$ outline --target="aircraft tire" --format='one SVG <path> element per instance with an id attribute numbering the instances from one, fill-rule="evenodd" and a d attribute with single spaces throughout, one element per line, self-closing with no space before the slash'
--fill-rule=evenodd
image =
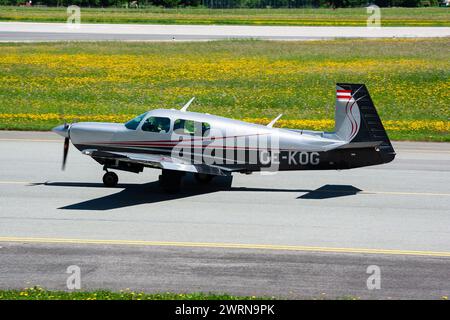
<path id="1" fill-rule="evenodd" d="M 103 177 L 103 184 L 107 187 L 115 187 L 118 183 L 119 178 L 118 177 L 116 173 L 112 172 L 106 172 Z"/>
<path id="2" fill-rule="evenodd" d="M 176 193 L 180 191 L 181 181 L 182 178 L 184 174 L 181 172 L 170 170 L 165 170 L 163 169 L 162 173 L 159 177 L 159 182 L 161 187 L 165 192 L 170 193 Z"/>
<path id="3" fill-rule="evenodd" d="M 214 175 L 207 174 L 201 173 L 195 173 L 194 176 L 196 181 L 201 184 L 207 184 L 211 182 L 211 181 L 214 177 Z"/>

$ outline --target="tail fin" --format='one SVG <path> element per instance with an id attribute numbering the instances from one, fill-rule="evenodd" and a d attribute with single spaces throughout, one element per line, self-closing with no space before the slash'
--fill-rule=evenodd
<path id="1" fill-rule="evenodd" d="M 378 147 L 386 162 L 391 161 L 395 156 L 395 152 L 367 89 L 364 84 L 348 84 L 340 83 L 336 85 L 336 100 L 335 123 L 335 132 L 336 136 L 343 140 L 348 141 L 350 145 L 358 143 L 371 142 L 377 142 Z"/>

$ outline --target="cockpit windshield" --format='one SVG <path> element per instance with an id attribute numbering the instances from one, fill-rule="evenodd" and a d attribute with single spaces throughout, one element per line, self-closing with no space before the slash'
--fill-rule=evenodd
<path id="1" fill-rule="evenodd" d="M 129 121 L 125 123 L 125 127 L 128 129 L 132 130 L 136 130 L 143 118 L 146 116 L 147 112 L 145 113 L 140 115 Z"/>

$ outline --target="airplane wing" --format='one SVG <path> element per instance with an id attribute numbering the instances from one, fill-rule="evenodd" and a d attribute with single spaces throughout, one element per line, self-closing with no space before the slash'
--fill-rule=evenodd
<path id="1" fill-rule="evenodd" d="M 229 175 L 231 171 L 225 168 L 212 165 L 202 164 L 192 164 L 179 159 L 174 158 L 165 155 L 145 154 L 122 152 L 101 151 L 94 149 L 86 149 L 81 152 L 94 158 L 116 160 L 132 163 L 141 164 L 145 166 L 160 169 L 164 169 L 188 172 L 216 175 L 225 176 Z"/>

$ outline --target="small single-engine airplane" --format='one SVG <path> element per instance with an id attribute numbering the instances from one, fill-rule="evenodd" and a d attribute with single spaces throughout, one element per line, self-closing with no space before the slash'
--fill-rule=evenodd
<path id="1" fill-rule="evenodd" d="M 182 177 L 186 172 L 194 173 L 196 180 L 201 183 L 208 183 L 214 176 L 229 176 L 233 173 L 243 173 L 247 174 L 258 171 L 315 170 L 348 169 L 387 163 L 394 159 L 395 152 L 367 90 L 365 84 L 347 84 L 341 83 L 336 85 L 335 132 L 330 132 L 277 128 L 272 127 L 281 116 L 281 114 L 265 126 L 211 115 L 186 111 L 194 97 L 180 110 L 170 109 L 158 109 L 147 112 L 123 124 L 87 122 L 60 125 L 52 130 L 64 137 L 63 170 L 65 165 L 70 141 L 84 154 L 89 156 L 102 165 L 106 172 L 103 177 L 104 186 L 114 187 L 118 182 L 118 175 L 108 169 L 122 170 L 137 173 L 142 172 L 144 167 L 163 169 L 158 181 L 166 191 L 174 192 L 178 191 Z"/>

